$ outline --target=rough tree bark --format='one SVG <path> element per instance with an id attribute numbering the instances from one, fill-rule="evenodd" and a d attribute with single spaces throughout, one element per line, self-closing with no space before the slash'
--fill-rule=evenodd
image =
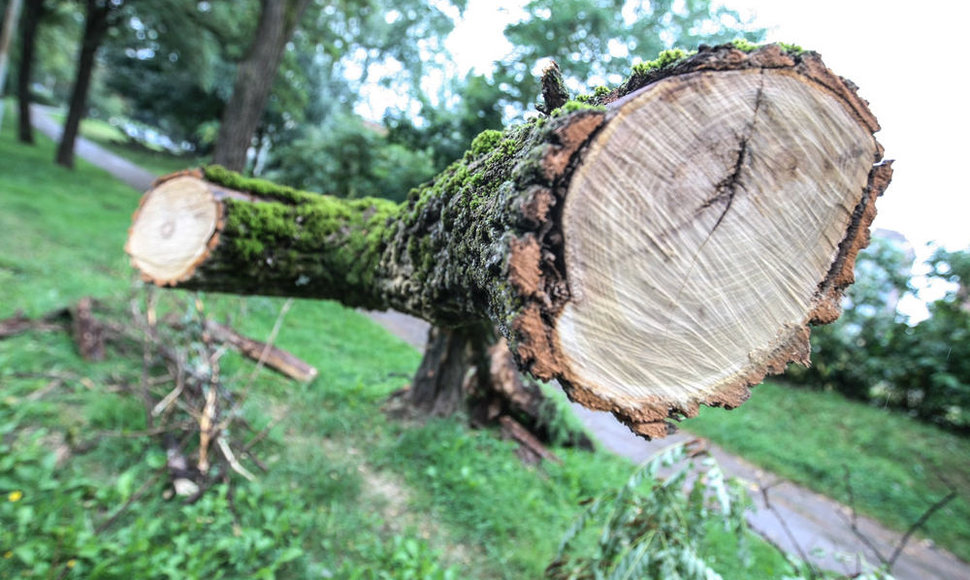
<path id="1" fill-rule="evenodd" d="M 15 33 L 20 14 L 22 0 L 11 0 L 7 3 L 0 33 L 0 95 L 4 95 L 4 88 L 6 77 L 10 46 Z M 4 107 L 0 106 L 0 124 L 1 126 L 4 112 Z"/>
<path id="2" fill-rule="evenodd" d="M 214 162 L 235 171 L 245 170 L 247 151 L 261 119 L 286 45 L 308 5 L 310 0 L 262 0 L 259 22 L 253 42 L 245 59 L 239 64 L 232 94 L 224 111 L 213 156 Z"/>
<path id="3" fill-rule="evenodd" d="M 844 289 L 852 282 L 856 253 L 867 244 L 875 199 L 887 187 L 892 171 L 873 135 L 879 126 L 851 84 L 831 73 L 815 53 L 792 53 L 772 44 L 747 54 L 731 46 L 714 47 L 656 68 L 640 67 L 621 88 L 583 103 L 569 102 L 549 116 L 499 132 L 483 132 L 464 157 L 400 205 L 377 199 L 339 200 L 239 177 L 218 167 L 169 177 L 146 195 L 136 213 L 126 249 L 145 278 L 160 285 L 231 292 L 336 299 L 350 306 L 406 311 L 460 334 L 472 325 L 491 324 L 504 336 L 519 368 L 542 380 L 558 379 L 572 399 L 594 409 L 610 410 L 637 433 L 653 438 L 669 432 L 667 420 L 696 415 L 700 404 L 734 408 L 767 373 L 780 373 L 790 361 L 808 363 L 810 325 L 834 321 Z M 433 346 L 454 360 L 469 338 Z"/>
<path id="4" fill-rule="evenodd" d="M 30 103 L 31 105 L 30 84 L 33 72 L 36 32 L 44 9 L 44 0 L 27 0 L 23 23 L 20 61 L 18 71 L 18 83 L 17 88 L 19 112 L 19 128 L 18 135 L 21 142 L 29 144 L 34 144 L 33 127 L 31 121 Z"/>
<path id="5" fill-rule="evenodd" d="M 432 327 L 421 363 L 409 387 L 394 394 L 388 409 L 392 414 L 406 415 L 443 416 L 465 413 L 473 427 L 499 425 L 505 433 L 519 443 L 521 456 L 529 463 L 555 457 L 541 444 L 552 442 L 591 450 L 594 444 L 584 432 L 571 430 L 568 426 L 556 426 L 558 410 L 554 401 L 545 394 L 537 383 L 525 379 L 520 373 L 504 338 L 497 336 L 491 324 L 479 322 L 455 328 Z"/>
<path id="6" fill-rule="evenodd" d="M 81 121 L 84 116 L 97 51 L 100 46 L 109 27 L 109 15 L 119 6 L 107 0 L 87 0 L 85 24 L 75 81 L 70 99 L 69 108 L 56 154 L 56 163 L 68 168 L 74 168 L 74 148 Z"/>

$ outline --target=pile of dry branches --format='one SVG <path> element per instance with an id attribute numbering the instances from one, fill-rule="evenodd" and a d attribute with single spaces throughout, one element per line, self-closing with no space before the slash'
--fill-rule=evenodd
<path id="1" fill-rule="evenodd" d="M 265 366 L 301 382 L 313 381 L 318 370 L 273 344 L 291 302 L 285 302 L 265 343 L 248 338 L 208 317 L 199 295 L 166 293 L 161 305 L 162 293 L 146 287 L 120 307 L 90 298 L 81 299 L 74 307 L 57 310 L 35 320 L 19 315 L 0 321 L 0 340 L 28 331 L 69 331 L 82 358 L 94 361 L 116 356 L 141 361 L 128 367 L 129 376 L 120 376 L 107 389 L 133 396 L 143 404 L 146 429 L 138 431 L 103 431 L 86 435 L 73 451 L 80 452 L 107 437 L 151 437 L 164 448 L 171 492 L 195 502 L 214 483 L 229 481 L 232 472 L 252 481 L 255 477 L 247 464 L 265 472 L 266 467 L 253 452 L 254 446 L 265 439 L 277 420 L 258 430 L 243 417 L 242 408 L 258 373 Z M 248 376 L 225 379 L 219 362 L 231 348 L 257 362 Z"/>

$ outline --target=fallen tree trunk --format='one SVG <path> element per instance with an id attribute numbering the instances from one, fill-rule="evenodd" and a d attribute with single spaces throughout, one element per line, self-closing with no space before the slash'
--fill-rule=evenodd
<path id="1" fill-rule="evenodd" d="M 465 157 L 399 205 L 380 199 L 338 200 L 244 178 L 216 167 L 167 177 L 147 193 L 134 217 L 127 250 L 146 280 L 165 286 L 229 292 L 334 299 L 350 306 L 404 311 L 448 328 L 490 321 L 504 335 L 520 368 L 543 380 L 559 379 L 571 398 L 591 408 L 609 410 L 640 434 L 659 437 L 669 432 L 666 419 L 695 415 L 700 404 L 737 407 L 766 374 L 782 372 L 790 361 L 808 363 L 808 326 L 834 321 L 858 251 L 866 245 L 876 197 L 886 188 L 892 171 L 873 135 L 879 126 L 851 84 L 831 73 L 814 53 L 793 54 L 771 45 L 749 53 L 722 45 L 656 68 L 641 66 L 621 88 L 584 103 L 570 102 L 548 116 L 500 132 L 485 132 L 476 139 Z"/>

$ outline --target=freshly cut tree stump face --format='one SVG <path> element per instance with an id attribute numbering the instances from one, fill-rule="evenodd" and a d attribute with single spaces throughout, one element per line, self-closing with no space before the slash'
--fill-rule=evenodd
<path id="1" fill-rule="evenodd" d="M 591 144 L 568 189 L 563 216 L 566 267 L 572 296 L 557 323 L 559 346 L 575 378 L 570 381 L 609 401 L 625 415 L 636 409 L 693 414 L 701 403 L 734 407 L 745 400 L 751 375 L 760 380 L 767 367 L 787 364 L 795 350 L 807 353 L 807 324 L 811 321 L 822 283 L 828 278 L 879 149 L 870 132 L 857 122 L 843 100 L 809 79 L 783 71 L 750 69 L 711 75 L 693 74 L 660 81 L 630 98 Z"/>

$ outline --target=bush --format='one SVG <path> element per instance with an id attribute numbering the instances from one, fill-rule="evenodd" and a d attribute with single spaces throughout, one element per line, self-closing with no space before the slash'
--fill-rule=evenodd
<path id="1" fill-rule="evenodd" d="M 937 250 L 928 263 L 928 279 L 950 286 L 943 297 L 928 304 L 929 317 L 914 325 L 896 309 L 897 301 L 907 293 L 918 294 L 910 279 L 912 260 L 902 248 L 885 238 L 874 238 L 871 247 L 858 258 L 855 284 L 848 293 L 842 317 L 834 324 L 814 329 L 812 336 L 812 368 L 790 370 L 789 379 L 801 385 L 838 391 L 850 397 L 905 411 L 918 419 L 960 431 L 970 431 L 970 302 L 967 295 L 967 283 L 970 279 L 970 252 Z"/>
<path id="2" fill-rule="evenodd" d="M 431 154 L 421 150 L 411 150 L 399 144 L 389 142 L 385 137 L 383 127 L 373 127 L 354 116 L 334 116 L 325 126 L 308 128 L 298 138 L 274 151 L 265 176 L 270 179 L 296 188 L 349 198 L 357 198 L 366 196 L 383 197 L 397 201 L 404 200 L 409 190 L 432 177 L 434 172 Z"/>

